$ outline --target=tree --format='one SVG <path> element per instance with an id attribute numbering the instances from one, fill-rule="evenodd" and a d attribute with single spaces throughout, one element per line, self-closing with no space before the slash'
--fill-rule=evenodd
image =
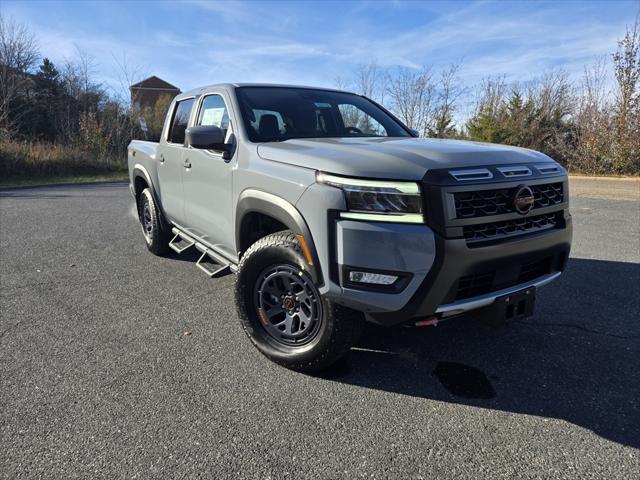
<path id="1" fill-rule="evenodd" d="M 25 25 L 17 23 L 12 19 L 6 18 L 0 13 L 0 136 L 6 137 L 16 133 L 21 123 L 22 118 L 28 111 L 29 105 L 26 98 L 32 85 L 32 80 L 29 73 L 35 64 L 39 56 L 38 45 L 34 36 Z"/>
<path id="2" fill-rule="evenodd" d="M 624 37 L 618 43 L 617 51 L 613 54 L 614 74 L 616 83 L 614 120 L 615 136 L 613 158 L 614 168 L 620 173 L 627 173 L 640 170 L 640 25 L 637 17 L 634 25 L 628 28 Z"/>
<path id="3" fill-rule="evenodd" d="M 418 71 L 405 68 L 401 68 L 393 73 L 386 73 L 386 91 L 390 99 L 390 107 L 400 120 L 409 127 L 416 130 L 424 135 L 427 131 L 433 108 L 435 86 L 432 81 L 432 74 L 429 68 L 424 67 Z"/>
<path id="4" fill-rule="evenodd" d="M 456 135 L 455 123 L 453 116 L 457 106 L 456 102 L 464 91 L 458 78 L 459 65 L 453 64 L 441 72 L 438 84 L 437 103 L 432 119 L 426 133 L 431 137 L 444 138 Z"/>
<path id="5" fill-rule="evenodd" d="M 502 130 L 504 119 L 502 118 L 503 110 L 502 108 L 505 101 L 507 87 L 504 76 L 495 78 L 488 78 L 483 81 L 480 87 L 480 91 L 477 95 L 474 112 L 471 118 L 467 121 L 466 126 L 467 133 L 470 138 L 476 140 L 495 143 L 499 143 L 505 136 L 503 129 Z"/>
<path id="6" fill-rule="evenodd" d="M 612 107 L 610 99 L 610 93 L 607 87 L 607 59 L 603 57 L 597 59 L 592 65 L 585 67 L 579 89 L 580 93 L 577 102 L 575 118 L 575 126 L 576 148 L 571 152 L 567 152 L 569 166 L 573 169 L 589 173 L 598 173 L 611 168 L 610 164 L 612 139 L 611 116 Z"/>
<path id="7" fill-rule="evenodd" d="M 51 141 L 55 140 L 57 136 L 64 91 L 60 79 L 60 74 L 54 65 L 48 58 L 44 58 L 34 78 L 35 84 L 35 95 L 33 108 L 29 118 L 28 125 L 32 135 Z"/>
<path id="8" fill-rule="evenodd" d="M 355 84 L 355 88 L 358 93 L 371 99 L 380 102 L 384 101 L 384 89 L 382 89 L 380 83 L 382 78 L 382 74 L 379 68 L 375 62 L 370 62 L 372 63 L 359 65 L 356 71 Z"/>
<path id="9" fill-rule="evenodd" d="M 566 74 L 560 71 L 546 73 L 540 78 L 533 81 L 525 89 L 516 83 L 509 86 L 509 94 L 503 78 L 485 80 L 480 95 L 476 102 L 475 112 L 466 125 L 469 137 L 476 140 L 520 146 L 542 151 L 560 161 L 567 162 L 569 154 L 575 146 L 573 119 L 573 108 L 574 100 L 571 87 Z"/>

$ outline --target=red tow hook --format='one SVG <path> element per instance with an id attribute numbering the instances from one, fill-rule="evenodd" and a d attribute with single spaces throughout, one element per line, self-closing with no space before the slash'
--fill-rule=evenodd
<path id="1" fill-rule="evenodd" d="M 437 326 L 440 320 L 436 317 L 429 317 L 424 319 L 416 321 L 415 324 L 416 327 L 429 326 Z"/>

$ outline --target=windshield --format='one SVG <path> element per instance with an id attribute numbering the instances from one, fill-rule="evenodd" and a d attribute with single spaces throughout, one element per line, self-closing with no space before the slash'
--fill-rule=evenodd
<path id="1" fill-rule="evenodd" d="M 407 137 L 411 135 L 399 123 L 369 100 L 353 94 L 313 89 L 284 87 L 238 87 L 236 91 L 244 123 L 251 142 L 280 141 L 295 138 L 366 137 Z"/>

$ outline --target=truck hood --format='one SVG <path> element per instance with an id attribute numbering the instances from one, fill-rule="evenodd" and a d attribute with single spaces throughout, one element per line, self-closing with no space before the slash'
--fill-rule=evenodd
<path id="1" fill-rule="evenodd" d="M 487 165 L 516 164 L 525 164 L 551 160 L 546 155 L 535 151 L 516 147 L 468 141 L 420 138 L 375 138 L 292 139 L 281 142 L 264 143 L 258 146 L 258 153 L 262 158 L 332 173 L 348 176 L 408 180 L 420 180 L 429 169 L 471 167 Z"/>

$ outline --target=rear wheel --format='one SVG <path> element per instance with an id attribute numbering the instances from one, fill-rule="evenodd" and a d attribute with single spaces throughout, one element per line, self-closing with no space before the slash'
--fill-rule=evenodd
<path id="1" fill-rule="evenodd" d="M 240 320 L 245 331 L 256 347 L 270 359 L 288 368 L 301 371 L 318 371 L 333 364 L 346 353 L 356 340 L 362 328 L 363 320 L 361 313 L 339 306 L 323 297 L 320 293 L 307 269 L 307 265 L 296 237 L 290 230 L 269 235 L 259 240 L 247 250 L 240 262 L 236 286 L 236 299 Z"/>
<path id="2" fill-rule="evenodd" d="M 161 256 L 165 254 L 169 251 L 169 247 L 170 235 L 168 226 L 163 223 L 159 210 L 152 193 L 149 188 L 145 188 L 141 193 L 138 202 L 138 215 L 147 247 L 154 254 Z"/>

